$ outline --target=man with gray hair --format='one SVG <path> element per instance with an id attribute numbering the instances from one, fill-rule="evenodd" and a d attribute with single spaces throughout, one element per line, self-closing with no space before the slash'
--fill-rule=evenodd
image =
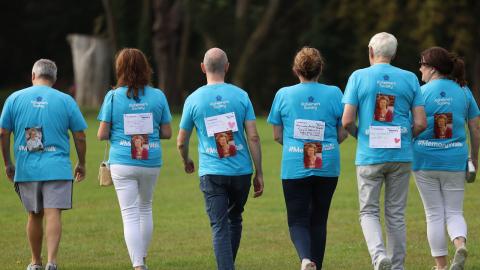
<path id="1" fill-rule="evenodd" d="M 354 71 L 348 81 L 345 91 L 343 101 L 345 105 L 342 123 L 349 133 L 357 139 L 356 164 L 360 211 L 360 222 L 372 261 L 375 270 L 404 269 L 404 262 L 406 250 L 406 229 L 404 215 L 406 205 L 409 183 L 411 163 L 413 158 L 411 140 L 422 132 L 426 127 L 426 118 L 424 110 L 424 102 L 421 94 L 418 80 L 415 74 L 395 67 L 390 64 L 396 53 L 397 41 L 395 37 L 389 33 L 381 32 L 372 37 L 368 46 L 370 67 Z M 380 201 L 381 188 L 385 183 L 385 218 L 387 241 L 386 249 L 382 236 L 382 228 L 380 222 Z M 358 127 L 355 125 L 358 111 Z M 410 112 L 413 117 L 413 124 L 410 116 Z"/>
<path id="2" fill-rule="evenodd" d="M 27 266 L 27 270 L 39 270 L 43 269 L 41 254 L 43 235 L 43 217 L 46 221 L 47 263 L 44 270 L 57 270 L 57 255 L 61 234 L 61 210 L 72 209 L 72 180 L 81 181 L 85 176 L 85 164 L 86 144 L 84 130 L 88 127 L 75 101 L 70 96 L 52 88 L 57 78 L 57 68 L 53 60 L 41 59 L 34 64 L 32 71 L 32 86 L 15 92 L 8 97 L 4 105 L 0 120 L 0 143 L 8 179 L 13 182 L 23 205 L 28 213 L 27 234 L 31 250 L 31 263 Z M 68 129 L 72 132 L 78 158 L 78 163 L 72 176 L 72 167 L 70 159 L 70 147 Z M 16 168 L 11 159 L 10 148 L 10 139 L 12 131 L 14 135 L 14 153 Z"/>
<path id="3" fill-rule="evenodd" d="M 187 173 L 194 173 L 194 163 L 189 156 L 189 142 L 192 129 L 196 128 L 198 140 L 200 188 L 204 195 L 206 210 L 210 220 L 214 252 L 219 270 L 234 270 L 234 262 L 240 243 L 242 228 L 242 215 L 250 188 L 253 170 L 252 161 L 255 168 L 255 174 L 253 178 L 254 198 L 263 195 L 263 175 L 261 161 L 260 141 L 256 127 L 255 117 L 251 101 L 245 91 L 235 86 L 224 82 L 225 75 L 228 70 L 229 65 L 226 53 L 218 48 L 212 48 L 206 52 L 201 68 L 206 75 L 207 84 L 197 89 L 186 99 L 180 124 L 180 129 L 177 139 L 177 146 Z"/>

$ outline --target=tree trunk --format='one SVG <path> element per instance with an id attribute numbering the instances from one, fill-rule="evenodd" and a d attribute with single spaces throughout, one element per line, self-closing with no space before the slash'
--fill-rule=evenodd
<path id="1" fill-rule="evenodd" d="M 181 20 L 181 1 L 177 0 L 171 5 L 170 5 L 168 0 L 153 0 L 154 19 L 153 28 L 153 37 L 152 41 L 154 58 L 157 66 L 158 73 L 157 75 L 159 87 L 164 91 L 171 105 L 176 106 L 180 105 L 181 101 L 181 94 L 177 89 L 176 78 L 178 50 L 178 45 L 180 38 L 180 33 L 179 29 Z"/>
<path id="2" fill-rule="evenodd" d="M 188 0 L 183 0 L 184 10 L 183 23 L 180 44 L 180 48 L 178 60 L 177 79 L 177 83 L 176 88 L 180 94 L 181 101 L 185 99 L 188 95 L 188 91 L 185 89 L 186 85 L 185 80 L 188 61 L 188 52 L 190 43 L 191 25 L 191 16 L 186 6 L 188 4 Z"/>
<path id="3" fill-rule="evenodd" d="M 100 107 L 106 90 L 110 87 L 111 61 L 112 50 L 109 41 L 104 38 L 78 34 L 69 34 L 67 39 L 71 47 L 73 62 L 75 82 L 75 99 L 80 106 L 93 107 Z"/>
<path id="4" fill-rule="evenodd" d="M 239 86 L 243 86 L 247 69 L 248 60 L 251 58 L 265 38 L 268 32 L 277 12 L 281 0 L 270 0 L 263 16 L 256 28 L 247 41 L 245 48 L 240 56 L 239 60 L 235 68 L 235 72 L 233 78 L 233 82 Z"/>

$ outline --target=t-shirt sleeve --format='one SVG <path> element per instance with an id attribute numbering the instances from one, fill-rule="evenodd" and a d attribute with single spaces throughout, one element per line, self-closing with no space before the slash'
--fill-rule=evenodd
<path id="1" fill-rule="evenodd" d="M 10 95 L 10 97 L 8 97 L 4 104 L 4 105 L 1 116 L 0 117 L 0 128 L 6 129 L 10 131 L 14 131 L 14 122 L 12 118 L 12 107 L 13 99 Z"/>
<path id="2" fill-rule="evenodd" d="M 162 95 L 163 99 L 164 107 L 163 105 L 162 117 L 160 123 L 161 124 L 167 124 L 171 122 L 172 118 L 169 107 L 168 102 L 165 96 L 166 95 Z"/>
<path id="3" fill-rule="evenodd" d="M 69 125 L 69 129 L 73 132 L 82 131 L 86 129 L 87 128 L 87 124 L 77 104 L 72 97 L 68 97 L 69 101 L 70 114 Z"/>
<path id="4" fill-rule="evenodd" d="M 281 93 L 279 92 L 277 92 L 274 98 L 271 109 L 269 115 L 267 119 L 267 122 L 273 125 L 279 126 L 283 125 L 282 119 L 281 116 L 280 106 L 282 98 L 281 97 Z"/>
<path id="5" fill-rule="evenodd" d="M 420 85 L 416 76 L 414 75 L 413 83 L 414 93 L 414 97 L 412 105 L 412 108 L 425 105 L 424 97 L 421 90 Z"/>
<path id="6" fill-rule="evenodd" d="M 470 120 L 480 115 L 480 111 L 476 102 L 470 90 L 471 89 L 465 88 L 466 93 L 468 102 L 469 102 L 468 107 L 468 120 Z"/>
<path id="7" fill-rule="evenodd" d="M 192 131 L 194 124 L 193 118 L 191 110 L 192 110 L 191 107 L 192 106 L 189 100 L 189 98 L 185 101 L 181 119 L 179 126 L 181 130 L 182 129 L 189 131 Z"/>
<path id="8" fill-rule="evenodd" d="M 247 106 L 246 110 L 245 121 L 252 121 L 256 119 L 254 111 L 253 106 L 250 99 L 249 98 L 247 94 L 246 98 L 246 102 Z"/>
<path id="9" fill-rule="evenodd" d="M 344 95 L 342 99 L 342 103 L 357 106 L 358 104 L 358 85 L 356 73 L 353 73 L 349 78 L 344 93 Z"/>
<path id="10" fill-rule="evenodd" d="M 97 120 L 110 123 L 112 120 L 112 112 L 113 92 L 111 89 L 106 95 L 105 97 L 99 113 L 97 117 Z"/>

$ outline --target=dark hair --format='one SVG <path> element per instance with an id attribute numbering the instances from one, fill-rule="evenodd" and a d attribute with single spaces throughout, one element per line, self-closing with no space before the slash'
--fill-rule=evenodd
<path id="1" fill-rule="evenodd" d="M 323 58 L 321 54 L 317 49 L 310 47 L 304 47 L 298 51 L 294 59 L 292 70 L 297 74 L 295 75 L 300 75 L 306 79 L 310 80 L 316 77 L 322 73 L 325 64 Z"/>
<path id="2" fill-rule="evenodd" d="M 124 86 L 128 87 L 127 94 L 127 98 L 133 98 L 138 101 L 140 90 L 144 91 L 144 87 L 150 84 L 152 71 L 147 59 L 143 52 L 137 49 L 133 48 L 125 48 L 118 52 L 116 58 L 115 65 L 117 81 L 115 88 Z"/>
<path id="3" fill-rule="evenodd" d="M 458 83 L 462 87 L 467 84 L 465 77 L 465 64 L 463 60 L 454 54 L 441 47 L 432 47 L 425 50 L 421 53 L 422 61 L 427 65 L 434 68 L 441 74 Z"/>

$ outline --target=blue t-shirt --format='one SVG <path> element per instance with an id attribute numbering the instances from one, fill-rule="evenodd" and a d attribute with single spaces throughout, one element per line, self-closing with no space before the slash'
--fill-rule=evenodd
<path id="1" fill-rule="evenodd" d="M 75 132 L 86 130 L 87 125 L 75 101 L 69 95 L 47 86 L 32 86 L 15 92 L 6 99 L 0 120 L 0 127 L 12 131 L 14 135 L 14 152 L 16 164 L 15 182 L 43 181 L 54 180 L 72 180 L 73 176 L 70 158 L 70 147 L 68 130 Z"/>
<path id="2" fill-rule="evenodd" d="M 245 121 L 255 120 L 255 114 L 250 100 L 247 93 L 243 90 L 233 85 L 225 83 L 221 83 L 202 86 L 194 91 L 186 100 L 184 106 L 180 124 L 180 128 L 190 132 L 195 126 L 198 139 L 199 165 L 199 176 L 210 174 L 215 175 L 230 175 L 228 176 L 251 174 L 253 171 L 251 158 L 245 136 L 244 125 Z M 208 135 L 205 119 L 209 117 L 224 115 L 234 113 L 238 131 L 230 132 L 228 139 L 231 150 L 228 149 L 231 156 L 224 156 L 219 149 L 219 137 L 216 135 L 223 132 L 218 132 Z"/>
<path id="3" fill-rule="evenodd" d="M 277 126 L 283 126 L 283 139 L 282 166 L 281 179 L 297 179 L 312 176 L 335 177 L 339 176 L 340 172 L 340 159 L 339 146 L 337 138 L 337 129 L 341 124 L 341 119 L 343 111 L 342 98 L 342 93 L 338 87 L 325 85 L 314 82 L 307 82 L 288 87 L 284 87 L 276 93 L 268 119 L 268 122 Z M 317 165 L 308 166 L 308 162 L 307 153 L 304 153 L 304 149 L 308 149 L 310 143 L 318 143 L 316 149 L 316 153 L 321 161 L 317 161 Z M 318 137 L 310 137 L 304 132 L 319 132 L 324 125 L 323 140 Z M 315 128 L 314 124 L 319 124 L 320 127 Z M 297 129 L 297 134 L 295 137 L 295 129 Z M 312 121 L 320 121 L 324 123 L 315 122 Z M 300 133 L 303 129 L 304 133 Z"/>
<path id="4" fill-rule="evenodd" d="M 120 87 L 107 93 L 97 119 L 100 121 L 112 123 L 110 135 L 110 143 L 109 164 L 116 164 L 145 167 L 161 167 L 162 163 L 162 154 L 160 138 L 160 125 L 171 123 L 171 116 L 166 98 L 162 91 L 158 89 L 148 86 L 144 86 L 144 91 L 139 91 L 139 97 L 137 100 L 127 97 L 127 87 Z M 124 122 L 133 117 L 149 117 L 146 115 L 150 115 L 150 121 L 145 121 L 142 127 L 153 126 L 152 132 L 141 134 L 129 133 L 125 131 Z M 137 149 L 139 150 L 137 155 Z"/>
<path id="5" fill-rule="evenodd" d="M 343 103 L 352 105 L 357 107 L 358 119 L 358 127 L 356 159 L 355 165 L 369 165 L 388 162 L 411 162 L 413 158 L 412 155 L 412 126 L 411 111 L 415 107 L 424 105 L 424 101 L 420 91 L 420 87 L 416 75 L 411 72 L 400 69 L 389 64 L 380 63 L 353 72 L 348 81 L 344 94 Z M 399 127 L 401 133 L 400 148 L 370 148 L 369 142 L 370 136 L 370 126 L 376 126 Z"/>
<path id="6" fill-rule="evenodd" d="M 479 116 L 480 112 L 478 107 L 470 91 L 467 87 L 463 88 L 453 81 L 448 79 L 436 79 L 420 87 L 425 100 L 425 108 L 427 119 L 427 129 L 416 138 L 413 145 L 414 155 L 413 170 L 466 171 L 466 161 L 468 157 L 468 146 L 466 141 L 465 122 Z"/>

